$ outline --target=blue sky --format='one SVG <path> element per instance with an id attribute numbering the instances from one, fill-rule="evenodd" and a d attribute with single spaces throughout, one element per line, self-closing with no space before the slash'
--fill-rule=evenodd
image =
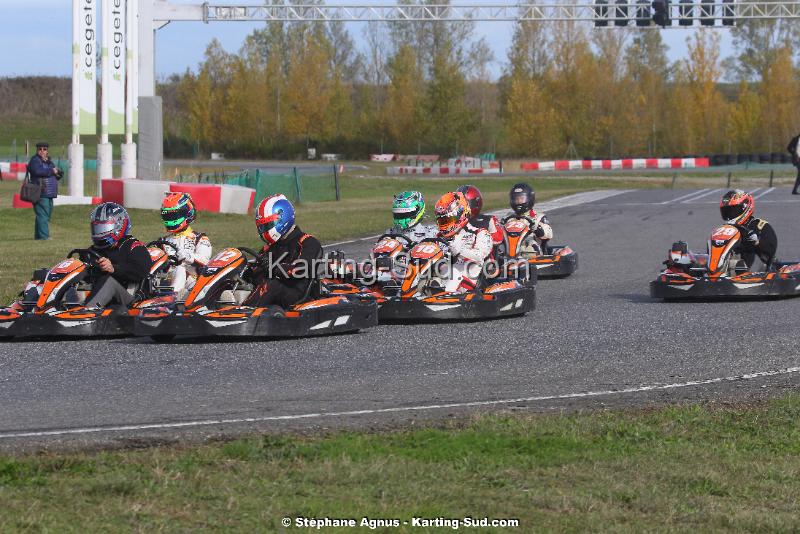
<path id="1" fill-rule="evenodd" d="M 71 60 L 70 52 L 71 34 L 71 0 L 0 0 L 0 18 L 3 22 L 0 32 L 0 76 L 39 75 L 70 76 Z M 185 71 L 187 67 L 194 69 L 202 59 L 203 51 L 210 40 L 216 36 L 226 50 L 233 52 L 238 50 L 246 36 L 255 28 L 262 27 L 263 23 L 230 22 L 209 24 L 185 22 L 173 22 L 157 32 L 156 43 L 156 73 L 159 78 Z M 496 75 L 500 73 L 510 44 L 512 23 L 484 23 L 477 24 L 477 35 L 485 37 L 498 59 L 491 69 Z M 663 30 L 663 36 L 670 49 L 669 56 L 673 61 L 686 55 L 685 40 L 694 30 Z M 732 55 L 730 32 L 720 29 L 722 36 L 722 58 Z M 358 45 L 361 40 L 363 23 L 352 23 L 347 27 Z M 479 0 L 462 3 L 512 3 L 504 0 Z M 202 0 L 171 0 L 175 3 L 199 4 Z M 256 4 L 258 0 L 243 0 L 241 4 Z M 355 0 L 341 3 L 360 3 Z M 391 3 L 391 0 L 374 3 Z"/>

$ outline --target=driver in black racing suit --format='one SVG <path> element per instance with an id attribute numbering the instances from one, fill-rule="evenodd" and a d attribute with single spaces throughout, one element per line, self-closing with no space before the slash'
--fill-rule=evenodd
<path id="1" fill-rule="evenodd" d="M 294 208 L 289 200 L 283 195 L 278 194 L 268 197 L 261 201 L 256 211 L 256 223 L 259 235 L 266 244 L 259 258 L 260 268 L 255 271 L 256 287 L 243 303 L 248 306 L 263 307 L 270 305 L 278 305 L 285 309 L 302 301 L 309 291 L 309 286 L 317 276 L 317 262 L 322 256 L 322 247 L 320 242 L 314 237 L 301 231 L 295 224 Z"/>
<path id="2" fill-rule="evenodd" d="M 757 256 L 764 263 L 766 271 L 772 269 L 776 256 L 778 240 L 772 225 L 765 220 L 754 217 L 754 199 L 751 194 L 740 190 L 730 190 L 723 197 L 720 204 L 721 216 L 726 223 L 736 226 L 740 231 L 743 237 L 736 249 L 750 270 Z"/>

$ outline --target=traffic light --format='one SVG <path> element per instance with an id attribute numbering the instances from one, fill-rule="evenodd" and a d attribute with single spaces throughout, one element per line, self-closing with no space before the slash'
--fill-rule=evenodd
<path id="1" fill-rule="evenodd" d="M 669 0 L 655 0 L 652 2 L 653 12 L 653 21 L 658 25 L 665 27 L 671 24 L 670 15 L 670 7 Z"/>
<path id="2" fill-rule="evenodd" d="M 608 9 L 606 0 L 595 0 L 594 15 L 594 27 L 608 27 L 608 22 L 607 15 Z"/>

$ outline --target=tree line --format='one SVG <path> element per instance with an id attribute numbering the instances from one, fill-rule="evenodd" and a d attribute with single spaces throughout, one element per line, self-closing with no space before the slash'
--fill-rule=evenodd
<path id="1" fill-rule="evenodd" d="M 447 156 L 458 153 L 497 152 L 506 156 L 550 158 L 567 156 L 600 157 L 781 151 L 800 127 L 800 91 L 793 51 L 800 40 L 798 26 L 782 21 L 753 21 L 733 29 L 734 56 L 721 58 L 719 32 L 700 27 L 687 40 L 688 56 L 671 63 L 658 29 L 593 28 L 576 22 L 546 23 L 527 21 L 517 23 L 500 80 L 492 80 L 490 65 L 496 59 L 485 40 L 475 38 L 473 22 L 368 23 L 359 51 L 343 23 L 270 23 L 248 36 L 238 54 L 225 52 L 216 40 L 211 42 L 198 69 L 173 78 L 175 111 L 170 113 L 172 136 L 196 143 L 202 152 L 217 151 L 239 156 L 296 156 L 307 147 L 361 158 L 370 153 L 437 153 Z"/>

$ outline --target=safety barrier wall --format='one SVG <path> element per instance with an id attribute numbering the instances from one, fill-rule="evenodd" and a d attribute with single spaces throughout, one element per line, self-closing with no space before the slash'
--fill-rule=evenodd
<path id="1" fill-rule="evenodd" d="M 8 162 L 2 161 L 0 164 L 0 179 L 7 181 L 20 180 L 18 181 L 24 180 L 27 168 L 27 164 L 22 162 Z"/>
<path id="2" fill-rule="evenodd" d="M 593 170 L 647 169 L 665 169 L 709 167 L 709 158 L 639 158 L 635 159 L 591 160 L 564 160 L 521 163 L 521 169 L 528 171 Z"/>
<path id="3" fill-rule="evenodd" d="M 153 209 L 160 209 L 165 194 L 169 192 L 186 192 L 190 194 L 199 211 L 246 214 L 252 209 L 256 193 L 254 189 L 233 185 L 181 183 L 162 181 L 107 179 L 102 181 L 102 200 L 114 202 L 130 208 Z"/>
<path id="4" fill-rule="evenodd" d="M 398 167 L 391 167 L 387 168 L 387 173 L 391 175 L 408 174 L 448 175 L 475 174 L 500 174 L 500 168 L 475 168 L 453 167 L 437 167 L 405 166 Z"/>

